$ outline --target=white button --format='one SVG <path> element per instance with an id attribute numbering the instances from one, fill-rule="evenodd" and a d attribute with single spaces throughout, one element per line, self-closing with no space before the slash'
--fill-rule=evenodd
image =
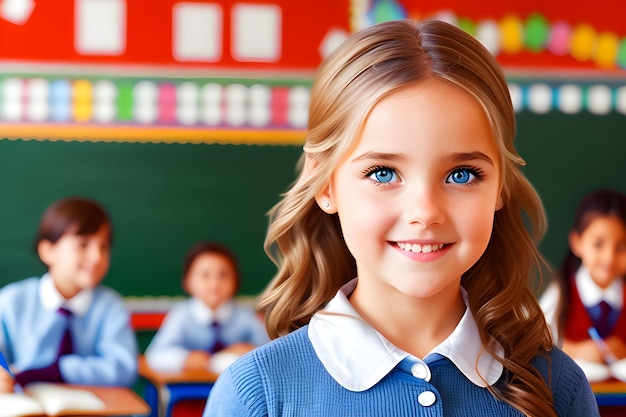
<path id="1" fill-rule="evenodd" d="M 431 391 L 425 391 L 418 395 L 418 402 L 423 406 L 430 406 L 434 404 L 436 400 L 436 398 L 435 394 Z"/>
<path id="2" fill-rule="evenodd" d="M 411 370 L 412 375 L 417 378 L 423 379 L 427 381 L 431 380 L 430 379 L 430 372 L 429 368 L 426 364 L 422 362 L 419 362 L 412 365 Z"/>

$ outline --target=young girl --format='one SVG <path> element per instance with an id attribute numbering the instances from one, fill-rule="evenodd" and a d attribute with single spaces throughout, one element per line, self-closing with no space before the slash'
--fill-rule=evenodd
<path id="1" fill-rule="evenodd" d="M 584 196 L 576 209 L 573 227 L 569 235 L 569 247 L 556 279 L 546 290 L 542 296 L 541 303 L 556 340 L 566 352 L 579 363 L 590 380 L 602 380 L 611 376 L 611 369 L 607 366 L 626 357 L 626 315 L 622 314 L 626 293 L 624 282 L 626 275 L 626 195 L 612 190 L 596 190 Z M 593 335 L 602 338 L 604 343 L 590 337 L 590 328 Z"/>
<path id="2" fill-rule="evenodd" d="M 528 284 L 531 268 L 540 263 L 540 256 L 525 226 L 527 219 L 540 234 L 545 226 L 543 208 L 537 195 L 518 168 L 524 163 L 513 147 L 515 120 L 506 82 L 495 60 L 478 41 L 454 26 L 441 22 L 392 21 L 374 26 L 353 35 L 323 63 L 312 88 L 303 169 L 295 184 L 273 211 L 265 247 L 280 268 L 261 303 L 271 337 L 283 336 L 243 357 L 220 376 L 208 400 L 204 416 L 332 415 L 337 416 L 598 416 L 595 398 L 580 368 L 553 344 L 543 314 Z"/>
<path id="3" fill-rule="evenodd" d="M 35 382 L 61 382 L 90 385 L 132 385 L 137 378 L 137 351 L 135 334 L 130 326 L 130 316 L 119 294 L 100 284 L 108 270 L 112 237 L 111 223 L 107 214 L 100 205 L 93 201 L 81 198 L 65 198 L 50 205 L 43 214 L 35 240 L 36 253 L 49 270 L 44 276 L 27 279 L 7 285 L 0 291 L 0 348 L 15 374 L 15 381 L 22 386 Z M 0 369 L 1 378 L 6 382 L 9 374 Z M 2 386 L 10 393 L 13 383 Z"/>
<path id="4" fill-rule="evenodd" d="M 219 373 L 229 365 L 237 357 L 270 340 L 262 322 L 257 316 L 253 308 L 237 303 L 234 299 L 238 289 L 240 280 L 237 261 L 231 251 L 222 245 L 211 242 L 199 242 L 191 247 L 184 262 L 182 283 L 183 289 L 192 297 L 175 306 L 167 315 L 146 352 L 147 363 L 154 369 L 167 372 L 174 372 L 192 368 L 208 369 Z"/>

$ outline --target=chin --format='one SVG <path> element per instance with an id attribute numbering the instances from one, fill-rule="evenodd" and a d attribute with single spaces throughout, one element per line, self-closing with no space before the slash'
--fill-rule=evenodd
<path id="1" fill-rule="evenodd" d="M 99 285 L 102 279 L 94 278 L 83 279 L 79 284 L 79 285 L 81 289 L 92 289 Z"/>
<path id="2" fill-rule="evenodd" d="M 205 300 L 204 303 L 206 306 L 212 310 L 216 310 L 220 305 L 219 303 L 211 302 L 209 302 Z"/>
<path id="3" fill-rule="evenodd" d="M 446 287 L 440 286 L 436 286 L 426 285 L 423 283 L 413 285 L 400 285 L 396 286 L 396 289 L 403 294 L 410 297 L 417 298 L 428 298 L 436 296 L 444 291 Z"/>

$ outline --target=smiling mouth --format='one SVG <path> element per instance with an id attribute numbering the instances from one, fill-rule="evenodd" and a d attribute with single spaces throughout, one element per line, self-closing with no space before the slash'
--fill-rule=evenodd
<path id="1" fill-rule="evenodd" d="M 409 243 L 397 242 L 397 246 L 401 249 L 405 251 L 416 253 L 428 253 L 435 252 L 443 248 L 445 244 L 413 244 Z"/>

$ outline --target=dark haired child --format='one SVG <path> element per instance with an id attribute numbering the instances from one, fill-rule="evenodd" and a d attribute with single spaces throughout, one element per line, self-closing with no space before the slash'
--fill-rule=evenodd
<path id="1" fill-rule="evenodd" d="M 117 292 L 100 284 L 109 269 L 112 228 L 108 214 L 97 202 L 82 198 L 65 198 L 52 203 L 43 214 L 34 243 L 37 254 L 48 269 L 46 274 L 6 285 L 0 292 L 0 348 L 15 375 L 15 382 L 22 386 L 35 382 L 63 382 L 73 384 L 131 386 L 137 378 L 137 348 L 135 335 L 130 325 L 130 317 L 121 297 Z M 6 382 L 10 375 L 0 369 L 0 377 Z M 9 393 L 14 384 L 0 384 Z"/>
<path id="2" fill-rule="evenodd" d="M 555 281 L 546 289 L 540 301 L 557 343 L 562 345 L 564 351 L 574 358 L 591 381 L 608 379 L 612 374 L 626 380 L 626 363 L 620 360 L 626 358 L 626 315 L 623 310 L 626 297 L 626 287 L 623 282 L 626 277 L 626 195 L 612 190 L 597 190 L 583 196 L 575 213 L 573 227 L 569 234 L 569 246 Z"/>
<path id="3" fill-rule="evenodd" d="M 237 357 L 270 340 L 261 321 L 257 316 L 252 306 L 247 306 L 234 300 L 240 281 L 238 266 L 236 259 L 230 250 L 219 244 L 211 242 L 199 242 L 192 246 L 188 252 L 184 263 L 182 283 L 183 288 L 190 298 L 175 305 L 168 314 L 146 351 L 146 359 L 153 369 L 173 372 L 185 369 L 208 369 L 218 373 L 233 362 Z"/>

